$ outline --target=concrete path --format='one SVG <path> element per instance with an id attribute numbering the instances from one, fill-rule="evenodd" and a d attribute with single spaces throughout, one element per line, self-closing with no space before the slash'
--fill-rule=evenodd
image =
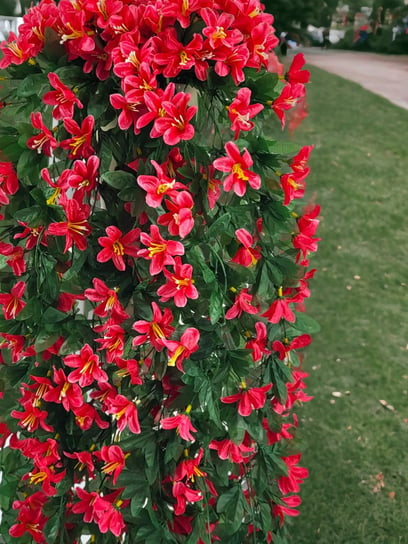
<path id="1" fill-rule="evenodd" d="M 347 51 L 332 49 L 325 50 L 315 47 L 288 51 L 288 57 L 299 52 L 303 52 L 307 63 L 358 83 L 366 89 L 387 99 L 398 106 L 408 109 L 408 55 L 383 55 L 374 53 Z"/>

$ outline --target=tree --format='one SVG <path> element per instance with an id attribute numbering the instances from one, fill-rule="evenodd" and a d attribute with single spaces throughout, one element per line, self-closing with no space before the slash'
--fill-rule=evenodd
<path id="1" fill-rule="evenodd" d="M 294 25 L 299 25 L 305 29 L 309 24 L 313 24 L 317 26 L 330 26 L 329 23 L 338 3 L 338 0 L 285 0 L 265 0 L 266 10 L 273 13 L 275 18 L 275 26 L 278 31 L 286 30 Z M 321 20 L 324 13 L 324 21 Z"/>

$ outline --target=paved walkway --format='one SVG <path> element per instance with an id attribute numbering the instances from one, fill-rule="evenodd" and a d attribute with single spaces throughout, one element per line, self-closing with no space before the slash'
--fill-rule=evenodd
<path id="1" fill-rule="evenodd" d="M 398 106 L 408 109 L 408 55 L 383 55 L 374 53 L 347 51 L 332 49 L 325 50 L 315 47 L 288 51 L 288 57 L 298 52 L 303 52 L 307 63 L 358 83 L 366 89 L 387 99 Z"/>

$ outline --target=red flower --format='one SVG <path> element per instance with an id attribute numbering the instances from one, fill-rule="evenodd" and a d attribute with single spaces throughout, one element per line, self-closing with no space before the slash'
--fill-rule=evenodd
<path id="1" fill-rule="evenodd" d="M 214 440 L 211 441 L 208 447 L 211 449 L 216 450 L 220 459 L 224 460 L 228 459 L 234 463 L 242 463 L 248 461 L 248 457 L 255 451 L 253 447 L 247 446 L 242 442 L 239 446 L 229 439 L 225 439 L 220 441 Z"/>
<path id="2" fill-rule="evenodd" d="M 255 323 L 256 337 L 255 339 L 249 339 L 244 348 L 252 350 L 252 358 L 254 362 L 260 361 L 263 355 L 270 354 L 270 350 L 266 349 L 266 344 L 268 340 L 268 337 L 266 325 L 262 322 Z"/>
<path id="3" fill-rule="evenodd" d="M 81 387 L 75 383 L 70 383 L 62 368 L 61 370 L 54 367 L 53 376 L 53 380 L 56 385 L 57 386 L 47 391 L 43 398 L 48 402 L 53 402 L 58 404 L 62 404 L 66 411 L 73 411 L 81 406 L 84 402 Z"/>
<path id="4" fill-rule="evenodd" d="M 100 160 L 96 155 L 91 155 L 86 162 L 80 160 L 76 160 L 73 165 L 73 169 L 67 169 L 63 171 L 60 177 L 60 185 L 66 185 L 75 189 L 75 198 L 80 201 L 84 192 L 90 194 L 96 185 Z"/>
<path id="5" fill-rule="evenodd" d="M 141 320 L 135 322 L 132 326 L 133 329 L 142 334 L 142 335 L 134 338 L 133 343 L 133 347 L 149 342 L 150 342 L 157 351 L 161 351 L 164 346 L 163 340 L 168 338 L 175 330 L 170 324 L 173 320 L 173 314 L 169 308 L 165 308 L 163 314 L 158 305 L 153 301 L 152 306 L 153 313 L 152 322 Z"/>
<path id="6" fill-rule="evenodd" d="M 149 271 L 152 276 L 160 273 L 163 269 L 165 265 L 174 265 L 175 263 L 173 256 L 184 254 L 184 247 L 182 243 L 164 239 L 160 234 L 159 228 L 155 225 L 150 225 L 150 236 L 146 233 L 141 233 L 140 238 L 141 242 L 149 248 L 138 251 L 137 255 L 143 258 L 151 261 Z"/>
<path id="7" fill-rule="evenodd" d="M 274 300 L 266 312 L 265 312 L 260 316 L 267 318 L 269 322 L 276 324 L 282 319 L 284 319 L 289 322 L 293 323 L 296 319 L 295 315 L 288 305 L 293 301 L 292 299 L 284 298 L 283 297 L 282 289 L 278 289 L 278 298 Z"/>
<path id="8" fill-rule="evenodd" d="M 116 485 L 117 479 L 125 466 L 125 462 L 126 456 L 120 447 L 116 445 L 110 446 L 103 446 L 101 450 L 94 452 L 95 456 L 104 461 L 105 461 L 105 465 L 101 469 L 102 472 L 106 474 L 113 475 L 113 479 L 112 481 L 113 485 Z"/>
<path id="9" fill-rule="evenodd" d="M 165 101 L 161 104 L 166 114 L 156 120 L 150 134 L 154 139 L 162 135 L 164 142 L 168 145 L 173 146 L 177 144 L 182 140 L 189 140 L 193 138 L 195 131 L 194 126 L 189 122 L 196 113 L 198 108 L 194 106 L 187 107 L 192 94 L 180 92 L 174 96 L 171 101 Z"/>
<path id="10" fill-rule="evenodd" d="M 304 197 L 306 185 L 304 181 L 304 176 L 300 175 L 295 172 L 283 174 L 280 179 L 281 186 L 284 192 L 284 200 L 283 204 L 286 206 L 294 199 Z"/>
<path id="11" fill-rule="evenodd" d="M 23 505 L 19 510 L 16 523 L 9 528 L 9 535 L 15 538 L 21 537 L 26 533 L 38 544 L 45 544 L 46 542 L 43 530 L 45 525 L 49 518 L 44 515 L 41 508 L 31 508 Z"/>
<path id="12" fill-rule="evenodd" d="M 88 474 L 89 478 L 94 479 L 95 475 L 94 470 L 95 472 L 95 467 L 93 462 L 92 455 L 89 451 L 84 451 L 80 452 L 72 452 L 74 453 L 64 452 L 65 456 L 71 459 L 77 460 L 77 464 L 75 465 L 75 469 L 82 471 L 86 467 Z"/>
<path id="13" fill-rule="evenodd" d="M 264 407 L 266 400 L 266 393 L 272 388 L 272 384 L 257 388 L 253 388 L 247 389 L 245 384 L 242 384 L 242 388 L 240 392 L 234 395 L 221 398 L 221 401 L 229 404 L 238 402 L 238 413 L 242 416 L 248 416 L 253 412 L 251 411 Z"/>
<path id="14" fill-rule="evenodd" d="M 107 413 L 113 415 L 117 422 L 117 428 L 120 433 L 128 426 L 130 431 L 135 434 L 139 434 L 141 430 L 138 418 L 136 404 L 122 395 L 118 394 L 115 397 L 107 399 L 108 408 L 106 409 Z"/>
<path id="15" fill-rule="evenodd" d="M 167 347 L 169 357 L 168 366 L 176 366 L 183 373 L 183 362 L 191 356 L 191 354 L 198 350 L 198 344 L 200 337 L 199 331 L 195 328 L 191 327 L 186 329 L 183 333 L 179 341 L 163 340 L 163 344 Z"/>
<path id="16" fill-rule="evenodd" d="M 261 247 L 257 246 L 255 248 L 251 247 L 256 243 L 254 237 L 245 229 L 242 228 L 235 231 L 236 236 L 243 246 L 239 248 L 236 254 L 231 261 L 246 267 L 250 267 L 255 266 L 261 257 L 260 248 Z"/>
<path id="17" fill-rule="evenodd" d="M 160 423 L 160 427 L 165 430 L 176 429 L 176 432 L 183 440 L 195 442 L 195 439 L 191 432 L 197 432 L 197 428 L 194 428 L 188 415 L 182 414 L 178 415 L 161 419 Z M 188 412 L 188 409 L 185 411 Z"/>
<path id="18" fill-rule="evenodd" d="M 314 237 L 320 222 L 317 218 L 320 212 L 320 206 L 316 205 L 311 209 L 307 209 L 303 215 L 297 219 L 297 225 L 299 230 L 298 234 L 293 236 L 292 243 L 294 247 L 300 250 L 300 254 L 305 260 L 308 252 L 314 252 L 317 250 L 318 242 L 322 239 Z M 303 262 L 299 263 L 303 265 Z"/>
<path id="19" fill-rule="evenodd" d="M 85 159 L 96 153 L 92 146 L 92 136 L 95 122 L 93 115 L 88 115 L 82 122 L 80 127 L 73 119 L 67 118 L 64 119 L 64 126 L 68 133 L 70 133 L 73 137 L 60 142 L 60 147 L 69 151 L 68 158 L 72 159 L 85 158 Z"/>
<path id="20" fill-rule="evenodd" d="M 253 165 L 253 161 L 251 156 L 248 151 L 244 149 L 242 156 L 238 147 L 232 142 L 227 142 L 225 145 L 225 150 L 228 156 L 226 157 L 215 159 L 213 162 L 213 166 L 218 170 L 228 173 L 228 175 L 224 181 L 224 190 L 229 191 L 233 190 L 237 195 L 241 197 L 246 193 L 247 183 L 254 189 L 259 189 L 261 185 L 261 179 L 259 175 L 247 169 Z"/>
<path id="21" fill-rule="evenodd" d="M 80 487 L 76 487 L 75 491 L 80 501 L 76 503 L 72 506 L 72 513 L 84 514 L 83 519 L 85 523 L 98 522 L 100 518 L 106 510 L 106 506 L 105 502 L 99 494 L 95 491 L 89 492 Z"/>
<path id="22" fill-rule="evenodd" d="M 23 476 L 21 480 L 27 480 L 28 478 L 30 484 L 41 484 L 41 488 L 44 494 L 50 497 L 55 495 L 58 491 L 51 484 L 60 482 L 64 478 L 66 474 L 66 470 L 56 473 L 53 466 L 48 466 L 42 465 L 41 467 L 37 467 L 31 472 Z"/>
<path id="23" fill-rule="evenodd" d="M 170 272 L 167 268 L 162 270 L 167 280 L 166 284 L 162 285 L 157 291 L 161 302 L 166 302 L 172 299 L 177 307 L 184 307 L 187 303 L 187 299 L 197 299 L 199 295 L 197 290 L 194 285 L 194 280 L 192 279 L 193 267 L 189 264 L 183 264 L 180 257 L 175 257 L 174 271 Z"/>
<path id="24" fill-rule="evenodd" d="M 40 409 L 34 406 L 29 402 L 23 406 L 24 410 L 23 412 L 19 412 L 13 409 L 10 414 L 12 418 L 20 419 L 18 425 L 23 428 L 27 430 L 28 432 L 32 432 L 36 430 L 40 427 L 45 430 L 49 432 L 53 432 L 53 427 L 45 423 L 45 421 L 48 415 L 46 411 Z"/>
<path id="25" fill-rule="evenodd" d="M 301 504 L 301 498 L 297 495 L 291 495 L 286 497 L 282 497 L 281 500 L 284 504 L 273 504 L 272 510 L 273 516 L 278 517 L 280 521 L 280 525 L 282 526 L 284 522 L 285 515 L 290 516 L 298 516 L 300 512 L 294 508 Z"/>
<path id="26" fill-rule="evenodd" d="M 195 34 L 190 42 L 185 45 L 178 41 L 176 32 L 174 28 L 167 28 L 161 39 L 161 52 L 154 55 L 154 63 L 164 66 L 162 73 L 167 78 L 171 78 L 177 76 L 183 70 L 188 70 L 195 67 L 197 57 L 202 48 L 203 40 L 201 34 Z"/>
<path id="27" fill-rule="evenodd" d="M 114 362 L 117 358 L 122 356 L 123 354 L 125 342 L 124 340 L 125 330 L 119 325 L 115 324 L 111 324 L 108 322 L 100 327 L 94 328 L 98 333 L 101 328 L 104 332 L 103 337 L 95 339 L 95 343 L 96 342 L 100 344 L 100 348 L 98 348 L 98 351 L 102 350 L 106 350 L 106 359 L 108 363 Z"/>
<path id="28" fill-rule="evenodd" d="M 65 236 L 66 240 L 64 250 L 65 254 L 74 244 L 80 251 L 84 251 L 87 247 L 87 236 L 89 236 L 92 230 L 87 220 L 91 212 L 90 206 L 86 204 L 81 204 L 73 198 L 64 202 L 64 210 L 66 214 L 67 222 L 51 223 L 48 227 L 47 234 L 59 236 Z"/>
<path id="29" fill-rule="evenodd" d="M 75 354 L 66 356 L 63 360 L 65 365 L 71 368 L 77 369 L 73 371 L 68 375 L 68 381 L 71 383 L 78 383 L 81 388 L 91 385 L 95 381 L 100 382 L 104 382 L 108 381 L 108 377 L 105 371 L 101 367 L 99 356 L 93 352 L 91 347 L 86 343 L 81 349 L 78 355 Z"/>
<path id="30" fill-rule="evenodd" d="M 213 9 L 207 8 L 201 9 L 200 14 L 207 26 L 201 32 L 208 38 L 209 46 L 213 49 L 223 46 L 230 49 L 234 47 L 237 43 L 242 41 L 243 37 L 242 33 L 236 28 L 229 28 L 234 25 L 235 20 L 234 16 L 229 13 L 222 12 L 220 13 Z"/>
<path id="31" fill-rule="evenodd" d="M 74 408 L 73 411 L 75 415 L 75 421 L 78 426 L 83 430 L 87 430 L 91 428 L 92 424 L 95 423 L 97 427 L 101 429 L 105 429 L 109 427 L 109 422 L 102 420 L 98 412 L 92 405 L 84 403 L 78 408 Z M 104 386 L 108 387 L 107 382 L 99 382 L 98 385 L 101 390 Z"/>
<path id="32" fill-rule="evenodd" d="M 29 43 L 26 37 L 22 36 L 17 36 L 12 32 L 10 32 L 7 41 L 3 40 L 0 44 L 0 49 L 3 55 L 0 61 L 0 69 L 6 68 L 12 64 L 18 65 L 22 64 L 29 59 L 33 52 L 33 47 Z"/>
<path id="33" fill-rule="evenodd" d="M 251 131 L 254 127 L 254 123 L 250 119 L 257 115 L 265 107 L 261 104 L 256 104 L 250 105 L 251 91 L 249 88 L 245 87 L 239 89 L 235 98 L 227 108 L 229 118 L 232 124 L 231 128 L 234 132 L 234 140 L 238 139 L 240 131 Z"/>
<path id="34" fill-rule="evenodd" d="M 165 173 L 162 167 L 156 161 L 152 160 L 151 161 L 156 171 L 157 176 L 145 175 L 138 176 L 137 181 L 138 185 L 147 192 L 146 197 L 146 204 L 152 208 L 156 208 L 160 206 L 165 195 L 172 197 L 177 195 L 176 189 L 187 189 L 184 185 L 169 177 Z"/>
<path id="35" fill-rule="evenodd" d="M 26 238 L 25 249 L 30 250 L 34 248 L 40 242 L 43 246 L 47 246 L 46 234 L 43 226 L 31 227 L 22 221 L 18 221 L 18 224 L 23 227 L 23 231 L 14 235 L 13 239 L 22 239 Z M 0 203 L 1 201 L 1 188 L 0 190 Z"/>
<path id="36" fill-rule="evenodd" d="M 295 349 L 299 349 L 305 347 L 310 344 L 312 340 L 311 336 L 307 334 L 304 334 L 294 338 L 290 343 L 286 338 L 283 343 L 279 341 L 274 341 L 272 344 L 272 349 L 277 352 L 280 360 L 286 360 L 290 361 L 290 357 L 288 354 L 291 350 Z"/>
<path id="37" fill-rule="evenodd" d="M 11 267 L 12 271 L 15 276 L 20 276 L 26 272 L 26 263 L 24 259 L 24 251 L 22 247 L 18 246 L 14 246 L 11 244 L 7 244 L 0 241 L 0 255 L 7 256 L 6 264 Z"/>
<path id="38" fill-rule="evenodd" d="M 305 59 L 303 53 L 299 53 L 294 56 L 291 64 L 285 76 L 288 82 L 292 84 L 297 83 L 306 84 L 310 79 L 310 72 L 307 70 L 302 70 L 305 63 Z"/>
<path id="39" fill-rule="evenodd" d="M 225 317 L 227 319 L 232 319 L 241 317 L 243 311 L 244 312 L 250 314 L 256 314 L 259 310 L 259 306 L 257 307 L 252 306 L 251 303 L 253 296 L 248 293 L 248 288 L 243 288 L 235 297 L 235 301 L 232 307 L 226 312 Z"/>
<path id="40" fill-rule="evenodd" d="M 140 229 L 133 229 L 123 235 L 122 231 L 115 226 L 110 225 L 105 230 L 108 237 L 98 237 L 98 243 L 104 248 L 97 255 L 97 262 L 106 262 L 111 259 L 116 268 L 121 271 L 125 271 L 126 267 L 124 256 L 127 255 L 132 257 L 136 257 L 138 250 L 136 243 L 138 241 L 140 233 Z"/>
<path id="41" fill-rule="evenodd" d="M 313 144 L 309 146 L 303 146 L 297 154 L 292 159 L 290 163 L 291 169 L 298 174 L 304 177 L 308 175 L 310 171 L 310 167 L 308 165 L 308 161 L 311 153 L 314 147 Z"/>
<path id="42" fill-rule="evenodd" d="M 284 88 L 283 88 L 279 97 L 274 100 L 272 104 L 272 108 L 277 115 L 281 122 L 282 128 L 283 129 L 285 125 L 285 118 L 284 111 L 289 110 L 295 106 L 299 100 L 303 98 L 305 94 L 305 89 L 303 84 L 299 83 L 287 83 Z"/>
<path id="43" fill-rule="evenodd" d="M 57 147 L 58 144 L 52 133 L 44 124 L 42 119 L 42 115 L 39 111 L 35 113 L 31 113 L 30 117 L 32 126 L 36 129 L 42 131 L 37 136 L 33 136 L 28 139 L 26 143 L 27 147 L 31 149 L 36 150 L 39 154 L 43 153 L 48 156 L 51 156 L 51 150 Z"/>
<path id="44" fill-rule="evenodd" d="M 18 191 L 19 185 L 17 175 L 13 165 L 11 162 L 0 162 L 0 205 L 9 205 L 9 200 L 8 196 L 14 194 Z"/>
<path id="45" fill-rule="evenodd" d="M 189 487 L 182 482 L 178 481 L 173 483 L 172 492 L 177 501 L 174 510 L 174 514 L 177 516 L 181 515 L 185 512 L 187 503 L 192 503 L 197 502 L 203 499 L 201 491 L 194 490 Z"/>
<path id="46" fill-rule="evenodd" d="M 3 306 L 2 309 L 5 320 L 14 319 L 19 314 L 26 304 L 21 298 L 25 291 L 26 283 L 22 281 L 18 281 L 12 288 L 9 294 L 0 294 L 0 302 Z"/>
<path id="47" fill-rule="evenodd" d="M 124 311 L 122 304 L 118 301 L 118 288 L 111 289 L 101 280 L 97 278 L 93 278 L 92 280 L 94 288 L 89 288 L 85 290 L 84 294 L 87 299 L 93 302 L 100 302 L 100 304 L 94 308 L 94 314 L 102 317 L 106 317 L 109 315 L 112 320 L 116 323 L 122 322 L 130 316 Z"/>
<path id="48" fill-rule="evenodd" d="M 193 199 L 190 193 L 186 191 L 182 191 L 173 196 L 173 200 L 165 200 L 166 206 L 169 212 L 161 215 L 158 217 L 157 222 L 160 225 L 166 225 L 170 234 L 173 236 L 179 236 L 183 239 L 190 233 L 194 226 L 194 220 L 192 214 L 192 209 L 194 205 Z"/>
<path id="49" fill-rule="evenodd" d="M 52 114 L 55 119 L 60 120 L 73 117 L 73 110 L 75 105 L 82 110 L 83 105 L 72 90 L 61 82 L 61 81 L 57 74 L 51 72 L 47 74 L 51 86 L 57 90 L 48 92 L 43 95 L 42 99 L 45 104 L 57 106 L 53 110 Z"/>
<path id="50" fill-rule="evenodd" d="M 296 455 L 293 455 L 286 457 L 281 458 L 287 466 L 288 473 L 287 476 L 281 476 L 278 480 L 278 485 L 280 490 L 282 494 L 296 493 L 300 491 L 300 486 L 299 484 L 303 483 L 303 480 L 308 477 L 309 473 L 307 469 L 303 467 L 297 466 L 301 458 L 300 454 Z"/>

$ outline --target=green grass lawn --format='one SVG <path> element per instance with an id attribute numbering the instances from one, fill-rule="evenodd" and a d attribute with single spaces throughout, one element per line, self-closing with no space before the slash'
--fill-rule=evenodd
<path id="1" fill-rule="evenodd" d="M 312 263 L 318 270 L 307 312 L 321 323 L 321 330 L 308 350 L 304 368 L 309 372 L 308 393 L 316 397 L 300 411 L 304 453 L 303 464 L 310 469 L 310 477 L 302 489 L 301 516 L 292 522 L 292 544 L 393 544 L 408 543 L 408 183 L 408 112 L 395 106 L 363 89 L 358 85 L 312 67 L 312 79 L 308 93 L 309 116 L 293 137 L 301 144 L 316 144 L 311 160 L 312 172 L 308 182 L 309 194 L 323 207 L 319 234 L 323 241 Z M 388 408 L 379 401 L 386 401 Z"/>

